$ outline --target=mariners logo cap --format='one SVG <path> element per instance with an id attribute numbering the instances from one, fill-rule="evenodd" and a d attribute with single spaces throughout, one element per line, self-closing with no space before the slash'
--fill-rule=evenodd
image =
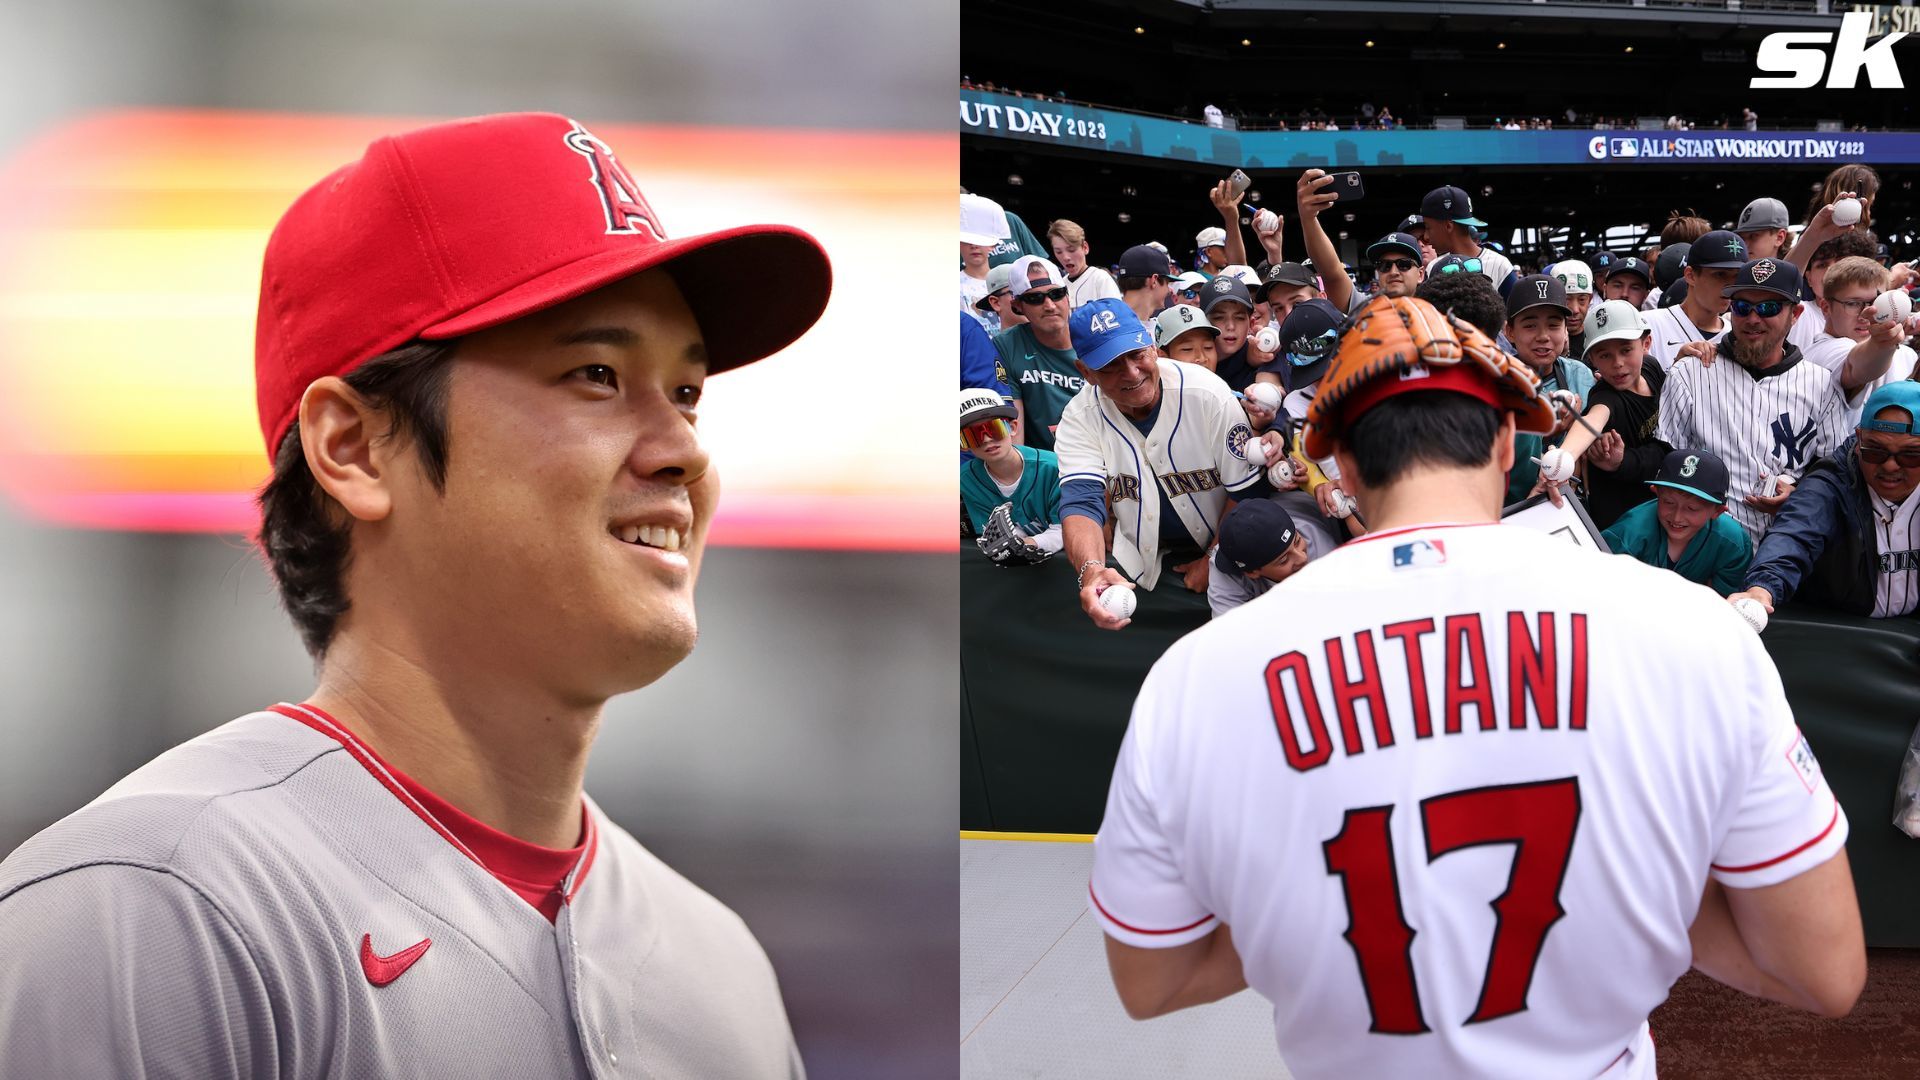
<path id="1" fill-rule="evenodd" d="M 1435 189 L 1424 197 L 1421 204 L 1421 215 L 1425 218 L 1446 220 L 1475 227 L 1484 228 L 1487 223 L 1474 217 L 1471 201 L 1466 191 L 1458 187 L 1448 186 Z"/>
<path id="2" fill-rule="evenodd" d="M 1639 339 L 1645 335 L 1647 328 L 1639 309 L 1629 301 L 1616 299 L 1594 304 L 1587 313 L 1583 327 L 1583 356 L 1600 343 L 1620 339 Z"/>
<path id="3" fill-rule="evenodd" d="M 1796 303 L 1800 299 L 1802 282 L 1800 271 L 1793 263 L 1773 258 L 1762 258 L 1743 264 L 1734 283 L 1722 290 L 1722 297 L 1733 297 L 1739 293 L 1756 291 L 1772 293 Z"/>
<path id="4" fill-rule="evenodd" d="M 1611 261 L 1604 273 L 1607 280 L 1623 274 L 1633 274 L 1639 277 L 1650 286 L 1653 282 L 1651 267 L 1644 260 L 1631 256 L 1617 258 Z"/>
<path id="5" fill-rule="evenodd" d="M 270 459 L 285 438 L 308 386 L 321 377 L 347 374 L 367 361 L 416 339 L 448 340 L 511 322 L 658 266 L 673 274 L 703 334 L 713 374 L 770 356 L 797 340 L 823 314 L 831 289 L 831 264 L 817 240 L 798 228 L 758 224 L 674 239 L 609 146 L 577 122 L 559 115 L 524 113 L 481 117 L 440 124 L 378 139 L 357 161 L 334 172 L 301 195 L 283 215 L 268 240 L 263 264 L 255 342 L 257 406 Z M 734 289 L 705 287 L 736 282 L 744 265 L 781 281 L 751 318 L 741 318 Z"/>
<path id="6" fill-rule="evenodd" d="M 1156 317 L 1154 327 L 1155 345 L 1163 350 L 1182 334 L 1194 330 L 1203 330 L 1218 338 L 1220 331 L 1210 323 L 1200 308 L 1182 303 L 1166 309 Z"/>
<path id="7" fill-rule="evenodd" d="M 1418 242 L 1412 235 L 1403 231 L 1395 231 L 1384 236 L 1367 247 L 1365 254 L 1368 259 L 1377 260 L 1379 254 L 1392 251 L 1403 251 L 1418 260 L 1424 257 Z"/>
<path id="8" fill-rule="evenodd" d="M 966 388 L 959 391 L 960 427 L 995 418 L 1011 420 L 1016 416 L 1016 409 L 997 391 L 985 388 Z"/>
<path id="9" fill-rule="evenodd" d="M 1277 503 L 1267 499 L 1255 499 L 1237 504 L 1221 521 L 1215 564 L 1222 571 L 1242 574 L 1260 569 L 1286 553 L 1297 535 L 1297 528 L 1289 512 Z"/>
<path id="10" fill-rule="evenodd" d="M 1152 346 L 1152 338 L 1136 314 L 1120 300 L 1112 298 L 1099 298 L 1073 310 L 1069 320 L 1069 332 L 1074 352 L 1081 363 L 1091 370 L 1100 370 L 1116 358 L 1127 353 Z"/>
<path id="11" fill-rule="evenodd" d="M 1696 268 L 1738 268 L 1748 261 L 1748 250 L 1745 242 L 1738 234 L 1725 230 L 1714 230 L 1704 234 L 1693 242 L 1687 254 L 1687 265 Z"/>
<path id="12" fill-rule="evenodd" d="M 1781 200 L 1768 197 L 1754 199 L 1745 207 L 1737 219 L 1735 231 L 1743 233 L 1784 228 L 1790 227 L 1789 211 Z"/>
<path id="13" fill-rule="evenodd" d="M 1729 483 L 1728 469 L 1721 459 L 1708 451 L 1693 449 L 1679 449 L 1671 452 L 1663 460 L 1655 479 L 1648 485 L 1673 488 L 1696 496 L 1716 505 L 1724 505 Z"/>

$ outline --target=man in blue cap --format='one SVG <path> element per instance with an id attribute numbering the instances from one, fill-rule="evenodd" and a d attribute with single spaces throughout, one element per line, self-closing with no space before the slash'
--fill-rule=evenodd
<path id="1" fill-rule="evenodd" d="M 1469 195 L 1459 187 L 1447 186 L 1430 191 L 1422 201 L 1421 214 L 1425 222 L 1425 239 L 1441 256 L 1452 254 L 1479 263 L 1479 271 L 1486 276 L 1504 299 L 1517 275 L 1510 261 L 1498 251 L 1482 246 L 1475 236 L 1474 229 L 1486 227 L 1486 223 L 1475 217 Z"/>
<path id="2" fill-rule="evenodd" d="M 1775 604 L 1798 598 L 1854 614 L 1881 618 L 1912 614 L 1920 604 L 1920 521 L 1914 512 L 1920 501 L 1912 497 L 1920 477 L 1920 384 L 1908 379 L 1881 387 L 1867 399 L 1857 431 L 1833 458 L 1819 460 L 1810 468 L 1764 536 L 1745 579 L 1747 590 L 1734 596 L 1756 598 L 1771 612 Z"/>
<path id="3" fill-rule="evenodd" d="M 1108 587 L 1153 589 L 1170 570 L 1194 593 L 1207 590 L 1207 557 L 1230 499 L 1255 498 L 1271 490 L 1262 469 L 1249 459 L 1247 445 L 1255 437 L 1243 406 L 1222 379 L 1201 367 L 1160 358 L 1143 323 L 1122 301 L 1100 298 L 1072 312 L 1069 330 L 1085 388 L 1066 405 L 1056 435 L 1065 549 L 1074 568 L 1084 611 L 1102 629 L 1120 629 L 1127 624 L 1097 602 Z M 1110 516 L 1113 524 L 1110 568 L 1104 528 Z"/>
<path id="4" fill-rule="evenodd" d="M 1752 550 L 1749 537 L 1738 521 L 1725 513 L 1729 477 L 1726 465 L 1717 456 L 1702 450 L 1679 449 L 1667 454 L 1655 478 L 1648 485 L 1655 497 L 1627 511 L 1602 535 L 1610 549 L 1655 567 L 1672 570 L 1688 580 L 1707 586 L 1724 596 L 1740 591 Z"/>

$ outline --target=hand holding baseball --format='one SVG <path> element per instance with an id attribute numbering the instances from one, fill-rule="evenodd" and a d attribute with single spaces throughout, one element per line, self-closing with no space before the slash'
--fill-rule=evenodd
<path id="1" fill-rule="evenodd" d="M 1134 586 L 1117 570 L 1111 567 L 1102 567 L 1087 577 L 1079 593 L 1083 610 L 1098 628 L 1109 630 L 1120 630 L 1128 624 L 1136 602 L 1133 592 Z M 1107 597 L 1106 593 L 1115 591 L 1126 594 Z"/>
<path id="2" fill-rule="evenodd" d="M 1737 596 L 1730 599 L 1733 607 L 1756 633 L 1764 631 L 1768 621 L 1767 611 L 1758 600 L 1744 596 Z"/>
<path id="3" fill-rule="evenodd" d="M 1297 469 L 1289 459 L 1282 457 L 1267 468 L 1267 476 L 1270 484 L 1278 491 L 1288 491 L 1297 489 L 1304 471 Z"/>
<path id="4" fill-rule="evenodd" d="M 1284 217 L 1269 209 L 1262 209 L 1255 214 L 1251 223 L 1257 235 L 1266 236 L 1274 235 L 1280 231 L 1284 223 Z"/>

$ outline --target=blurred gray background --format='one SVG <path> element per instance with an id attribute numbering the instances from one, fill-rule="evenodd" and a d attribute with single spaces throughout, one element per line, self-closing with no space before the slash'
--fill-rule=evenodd
<path id="1" fill-rule="evenodd" d="M 937 1077 L 957 1072 L 951 1021 L 957 1010 L 957 761 L 951 723 L 957 692 L 957 578 L 952 554 L 830 553 L 722 548 L 709 552 L 699 589 L 702 640 L 691 659 L 657 685 L 611 704 L 587 784 L 606 810 L 670 863 L 744 915 L 774 959 L 809 1073 L 817 1078 Z M 0 0 L 0 157 L 39 130 L 91 109 L 142 106 L 440 116 L 538 108 L 622 122 L 951 132 L 958 43 L 954 5 L 860 2 L 820 8 L 757 0 L 717 7 L 604 0 L 59 0 Z M 276 700 L 300 700 L 312 686 L 311 669 L 258 561 L 238 538 L 58 530 L 27 521 L 0 496 L 0 852 L 7 851 L 172 744 Z M 897 267 L 903 285 L 944 297 L 952 287 L 950 247 L 926 267 Z"/>

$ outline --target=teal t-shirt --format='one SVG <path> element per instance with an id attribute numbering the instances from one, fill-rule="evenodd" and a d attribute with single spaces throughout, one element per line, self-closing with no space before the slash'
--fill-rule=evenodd
<path id="1" fill-rule="evenodd" d="M 1668 558 L 1668 541 L 1657 519 L 1657 500 L 1650 500 L 1632 508 L 1603 533 L 1603 538 L 1615 554 L 1626 554 L 1654 567 L 1673 570 L 1689 581 L 1706 585 L 1723 597 L 1739 591 L 1752 558 L 1751 539 L 1743 526 L 1732 515 L 1723 513 L 1713 519 L 1693 537 L 1676 563 Z"/>
<path id="2" fill-rule="evenodd" d="M 1538 479 L 1538 465 L 1531 459 L 1538 457 L 1550 446 L 1557 446 L 1564 438 L 1564 434 L 1549 443 L 1543 436 L 1521 433 L 1515 436 L 1515 461 L 1510 476 L 1505 503 L 1510 504 L 1526 499 Z M 1589 405 L 1596 378 L 1592 370 L 1579 360 L 1562 357 L 1560 363 L 1565 370 L 1568 388 L 1580 397 L 1583 410 Z M 1549 369 L 1549 375 L 1541 381 L 1540 392 L 1546 394 L 1561 388 Z"/>
<path id="3" fill-rule="evenodd" d="M 1049 246 L 1038 239 L 1017 214 L 1010 211 L 1006 213 L 1012 236 L 1000 241 L 989 255 L 989 267 L 1011 263 L 1026 255 L 1036 255 L 1051 261 L 1053 257 Z"/>
<path id="4" fill-rule="evenodd" d="M 1076 365 L 1076 354 L 1070 349 L 1058 350 L 1047 347 L 1038 341 L 1029 325 L 1021 324 L 994 334 L 993 343 L 1001 362 L 1005 380 L 1019 396 L 1023 407 L 1026 445 L 1051 450 L 1054 445 L 1054 433 L 1065 406 L 1083 387 L 1084 381 Z"/>
<path id="5" fill-rule="evenodd" d="M 1030 535 L 1037 535 L 1060 522 L 1060 483 L 1057 457 L 1052 451 L 1023 446 L 1015 446 L 1024 464 L 1015 492 L 1004 496 L 981 460 L 970 456 L 961 464 L 961 494 L 964 507 L 977 532 L 984 530 L 988 516 L 1003 502 L 1012 502 L 1012 522 Z"/>

